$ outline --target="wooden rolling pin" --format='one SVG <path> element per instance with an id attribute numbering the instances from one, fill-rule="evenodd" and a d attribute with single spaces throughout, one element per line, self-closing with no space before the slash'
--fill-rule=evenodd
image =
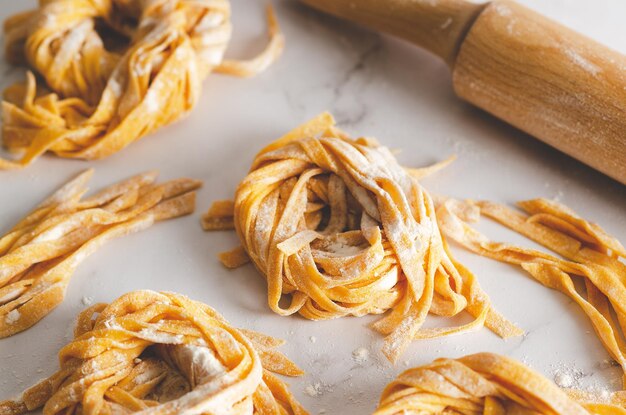
<path id="1" fill-rule="evenodd" d="M 482 4 L 461 0 L 302 0 L 307 4 L 326 12 L 405 39 L 432 52 L 445 60 L 451 68 L 455 92 L 462 98 L 626 185 L 626 57 L 539 14 L 512 1 L 500 0 Z"/>

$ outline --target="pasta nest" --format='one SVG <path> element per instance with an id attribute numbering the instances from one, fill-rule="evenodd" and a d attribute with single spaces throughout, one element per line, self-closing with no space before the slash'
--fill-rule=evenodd
<path id="1" fill-rule="evenodd" d="M 38 87 L 35 76 L 29 72 L 25 84 L 16 84 L 6 90 L 3 105 L 3 143 L 11 152 L 25 152 L 19 161 L 0 160 L 0 168 L 20 168 L 48 150 L 65 158 L 98 159 L 109 156 L 149 133 L 180 118 L 195 106 L 201 92 L 201 81 L 212 71 L 242 76 L 252 75 L 266 68 L 281 53 L 284 43 L 272 11 L 268 9 L 271 39 L 266 49 L 257 57 L 248 61 L 224 61 L 224 53 L 231 37 L 230 2 L 225 0 L 46 0 L 35 10 L 14 15 L 5 22 L 6 54 L 11 63 L 27 63 L 44 80 L 47 87 Z"/>
<path id="2" fill-rule="evenodd" d="M 109 304 L 98 304 L 84 310 L 78 317 L 73 340 L 59 352 L 60 368 L 56 373 L 26 391 L 19 400 L 0 402 L 0 414 L 20 414 L 42 407 L 44 415 L 81 413 L 86 414 L 218 414 L 306 414 L 290 393 L 284 383 L 271 372 L 294 376 L 302 374 L 296 365 L 274 349 L 282 343 L 276 339 L 257 333 L 233 328 L 212 308 L 176 293 L 159 293 L 151 291 L 137 291 L 126 294 Z"/>
<path id="3" fill-rule="evenodd" d="M 433 200 L 415 177 L 424 172 L 403 169 L 389 150 L 370 139 L 361 138 L 354 140 L 336 128 L 330 114 L 322 115 L 268 146 L 256 156 L 250 172 L 236 189 L 233 221 L 245 252 L 267 280 L 269 305 L 274 312 L 283 315 L 298 313 L 311 320 L 323 320 L 345 316 L 390 313 L 374 324 L 374 328 L 387 336 L 382 351 L 394 362 L 412 339 L 435 337 L 477 329 L 485 324 L 501 336 L 520 335 L 520 331 L 495 312 L 472 274 L 452 258 L 438 228 Z M 455 316 L 465 310 L 476 318 L 464 326 L 423 329 L 422 325 L 429 312 L 441 316 Z M 205 227 L 212 228 L 212 222 L 221 220 L 213 208 L 205 218 Z M 227 265 L 239 265 L 238 252 L 223 257 Z"/>
<path id="4" fill-rule="evenodd" d="M 594 397 L 574 392 L 569 394 L 538 373 L 510 358 L 490 353 L 481 353 L 456 359 L 439 359 L 428 365 L 407 370 L 385 388 L 382 395 L 379 406 L 374 415 L 430 414 L 497 415 L 513 414 L 552 415 L 560 414 L 575 415 L 626 414 L 625 406 L 626 400 L 623 392 L 616 392 L 602 402 L 592 404 Z"/>

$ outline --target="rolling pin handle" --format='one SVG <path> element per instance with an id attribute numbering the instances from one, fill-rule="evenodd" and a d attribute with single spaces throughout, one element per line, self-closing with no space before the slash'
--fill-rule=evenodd
<path id="1" fill-rule="evenodd" d="M 452 67 L 459 49 L 467 33 L 477 18 L 489 3 L 478 4 L 463 0 L 303 0 L 303 2 L 317 9 L 328 13 L 404 39 L 433 53 L 443 59 Z"/>

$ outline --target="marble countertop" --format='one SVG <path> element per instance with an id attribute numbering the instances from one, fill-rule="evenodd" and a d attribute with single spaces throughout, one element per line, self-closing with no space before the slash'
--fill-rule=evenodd
<path id="1" fill-rule="evenodd" d="M 351 132 L 375 137 L 391 148 L 403 150 L 398 157 L 404 165 L 421 166 L 458 154 L 456 163 L 423 183 L 433 192 L 460 197 L 482 198 L 505 203 L 536 197 L 557 198 L 626 242 L 626 188 L 564 155 L 455 98 L 448 68 L 439 60 L 404 43 L 314 12 L 293 0 L 277 0 L 273 2 L 287 39 L 285 54 L 270 70 L 258 77 L 244 80 L 214 74 L 206 80 L 199 106 L 183 121 L 161 130 L 107 159 L 96 162 L 69 161 L 46 155 L 24 171 L 0 172 L 0 232 L 5 232 L 47 194 L 86 167 L 96 167 L 93 189 L 141 171 L 158 168 L 163 178 L 188 176 L 204 180 L 195 215 L 159 224 L 143 232 L 107 243 L 76 270 L 64 302 L 39 324 L 25 332 L 0 341 L 0 399 L 11 397 L 57 369 L 56 352 L 68 341 L 75 315 L 84 308 L 83 297 L 108 302 L 125 292 L 137 289 L 173 290 L 210 304 L 235 325 L 264 332 L 288 340 L 282 350 L 308 372 L 301 378 L 288 380 L 295 395 L 311 413 L 358 415 L 371 413 L 384 386 L 403 369 L 442 357 L 454 357 L 481 351 L 499 352 L 520 359 L 551 378 L 564 370 L 579 372 L 582 388 L 619 388 L 620 370 L 606 364 L 608 357 L 581 310 L 566 297 L 540 285 L 515 268 L 477 257 L 453 246 L 456 256 L 474 271 L 497 309 L 527 331 L 525 337 L 504 341 L 485 329 L 476 333 L 413 343 L 394 368 L 379 352 L 383 339 L 368 328 L 374 318 L 351 318 L 315 323 L 296 317 L 280 317 L 271 313 L 266 304 L 265 282 L 250 265 L 230 272 L 221 266 L 215 255 L 238 244 L 234 233 L 203 233 L 198 217 L 215 199 L 232 198 L 234 187 L 245 174 L 254 155 L 262 146 L 304 121 L 327 109 L 334 113 L 341 126 Z M 618 0 L 522 0 L 526 4 L 626 54 L 626 30 L 623 24 L 626 2 Z M 233 4 L 234 36 L 228 57 L 248 57 L 260 50 L 265 42 L 264 1 L 234 0 Z M 0 60 L 0 88 L 24 77 L 24 71 Z M 5 1 L 0 9 L 0 20 L 19 10 L 32 6 L 34 1 Z M 525 241 L 487 222 L 482 227 L 496 240 Z M 364 347 L 370 357 L 356 361 L 351 354 Z M 437 318 L 430 318 L 428 325 L 438 324 Z"/>

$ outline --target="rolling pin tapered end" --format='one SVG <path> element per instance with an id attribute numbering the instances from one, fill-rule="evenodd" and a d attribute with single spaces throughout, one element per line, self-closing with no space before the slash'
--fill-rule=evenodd
<path id="1" fill-rule="evenodd" d="M 445 60 L 448 64 L 452 65 L 465 35 L 487 4 L 472 3 L 464 0 L 311 0 L 301 0 L 305 4 L 329 14 L 361 24 L 367 27 L 405 39 L 431 52 Z"/>

